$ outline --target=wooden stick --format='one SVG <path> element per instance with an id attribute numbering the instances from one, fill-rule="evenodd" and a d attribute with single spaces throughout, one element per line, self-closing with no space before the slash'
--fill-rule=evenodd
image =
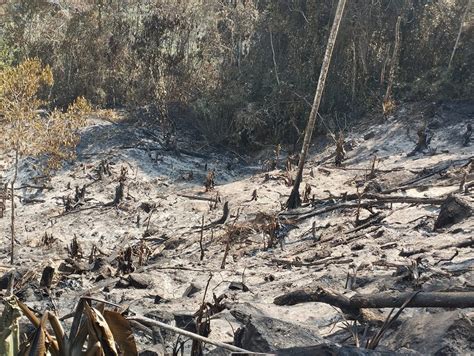
<path id="1" fill-rule="evenodd" d="M 432 171 L 420 177 L 415 178 L 405 182 L 401 183 L 400 186 L 401 187 L 414 184 L 415 183 L 425 179 L 442 172 L 452 167 L 459 165 L 463 167 L 468 165 L 473 159 L 474 157 L 470 157 L 468 158 L 455 160 L 451 160 L 451 161 L 445 164 L 440 167 L 438 165 L 432 168 L 431 167 Z"/>
<path id="2" fill-rule="evenodd" d="M 297 220 L 301 220 L 318 215 L 336 210 L 340 209 L 349 208 L 356 208 L 359 204 L 351 202 L 345 202 L 343 203 L 336 204 L 319 209 L 317 209 L 310 211 L 304 211 L 300 212 L 296 211 L 292 211 L 284 212 L 280 213 L 281 216 L 289 216 L 293 217 Z M 365 202 L 360 204 L 360 207 L 369 207 L 377 205 L 382 204 L 381 202 L 375 202 Z"/>
<path id="3" fill-rule="evenodd" d="M 365 223 L 354 228 L 350 230 L 345 232 L 346 235 L 349 234 L 365 229 L 371 226 L 372 225 L 382 222 L 387 216 L 388 215 L 377 213 L 376 213 Z"/>
<path id="4" fill-rule="evenodd" d="M 201 227 L 200 238 L 199 242 L 200 250 L 200 260 L 201 262 L 204 258 L 204 254 L 205 254 L 203 246 L 203 241 L 204 223 L 204 215 L 202 216 Z"/>
<path id="5" fill-rule="evenodd" d="M 186 336 L 192 339 L 196 340 L 216 346 L 230 351 L 237 352 L 243 352 L 253 354 L 253 352 L 228 344 L 217 341 L 215 341 L 197 334 L 163 323 L 146 317 L 140 316 L 135 317 L 127 318 L 127 320 L 160 327 L 166 330 L 172 331 L 178 334 Z"/>
<path id="6" fill-rule="evenodd" d="M 376 206 L 385 203 L 396 203 L 419 204 L 441 205 L 445 201 L 445 197 L 428 198 L 422 197 L 391 196 L 386 196 L 378 194 L 365 194 L 363 198 L 371 200 L 361 202 L 360 204 L 357 202 L 346 202 L 338 203 L 322 208 L 309 211 L 289 211 L 280 213 L 281 216 L 288 216 L 295 217 L 296 220 L 302 220 L 313 216 L 318 215 L 339 209 L 350 208 L 364 208 Z M 347 200 L 354 200 L 358 199 L 357 194 L 352 194 L 344 197 Z"/>
<path id="7" fill-rule="evenodd" d="M 308 267 L 313 266 L 324 265 L 327 263 L 337 263 L 334 261 L 341 260 L 342 258 L 342 262 L 338 261 L 340 263 L 349 263 L 353 261 L 353 259 L 347 258 L 343 255 L 339 256 L 337 256 L 329 257 L 315 261 L 311 262 L 304 262 L 296 260 L 290 260 L 274 258 L 271 261 L 274 263 L 281 264 L 298 267 Z"/>
<path id="8" fill-rule="evenodd" d="M 365 194 L 363 197 L 366 199 L 371 199 L 376 200 L 381 202 L 392 203 L 396 203 L 419 204 L 424 204 L 441 205 L 445 201 L 446 197 L 436 197 L 430 198 L 420 197 L 398 196 L 386 196 L 378 194 Z"/>
<path id="9" fill-rule="evenodd" d="M 54 188 L 51 186 L 41 186 L 25 184 L 26 185 L 19 186 L 21 187 L 16 187 L 15 190 L 21 190 L 27 188 L 35 189 L 40 190 L 51 190 Z"/>
<path id="10" fill-rule="evenodd" d="M 324 166 L 324 167 L 329 169 L 330 170 L 334 170 L 353 171 L 364 171 L 366 172 L 371 170 L 367 168 L 353 167 L 344 167 L 328 166 Z M 389 173 L 397 171 L 400 171 L 404 169 L 403 167 L 396 167 L 392 169 L 380 169 L 374 168 L 373 172 L 380 173 Z"/>
<path id="11" fill-rule="evenodd" d="M 424 184 L 417 184 L 400 186 L 400 187 L 389 188 L 382 191 L 378 194 L 388 194 L 393 193 L 399 191 L 406 191 L 412 189 L 425 189 L 441 187 L 454 187 L 457 185 L 455 184 L 450 183 L 446 184 L 430 184 L 432 185 Z"/>
<path id="12" fill-rule="evenodd" d="M 216 202 L 217 200 L 216 198 L 208 197 L 204 197 L 192 195 L 181 194 L 177 194 L 177 196 L 186 198 L 196 200 L 207 201 L 212 202 Z"/>

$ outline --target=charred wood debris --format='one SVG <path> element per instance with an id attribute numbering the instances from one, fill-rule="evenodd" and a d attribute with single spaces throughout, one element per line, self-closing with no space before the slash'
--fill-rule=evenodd
<path id="1" fill-rule="evenodd" d="M 207 201 L 211 210 L 222 206 L 221 217 L 208 223 L 203 215 L 200 225 L 192 226 L 188 234 L 199 234 L 200 261 L 206 262 L 206 247 L 203 243 L 203 234 L 213 234 L 220 229 L 224 234 L 224 238 L 213 243 L 222 243 L 221 270 L 226 269 L 226 259 L 232 247 L 246 239 L 248 235 L 258 233 L 264 236 L 261 245 L 262 250 L 284 249 L 285 236 L 306 219 L 336 211 L 351 211 L 356 218 L 351 222 L 353 227 L 342 232 L 342 237 L 330 234 L 323 237 L 320 232 L 331 226 L 318 226 L 315 221 L 309 230 L 301 233 L 301 237 L 309 237 L 312 246 L 324 247 L 325 252 L 311 260 L 271 258 L 268 263 L 285 268 L 310 267 L 316 272 L 334 265 L 346 266 L 348 271 L 346 285 L 337 291 L 316 284 L 282 294 L 274 299 L 274 305 L 285 306 L 311 302 L 325 303 L 338 309 L 351 328 L 354 342 L 342 345 L 318 336 L 309 339 L 315 345 L 297 348 L 299 339 L 312 332 L 298 329 L 299 335 L 288 335 L 288 343 L 295 343 L 293 348 L 278 348 L 277 336 L 272 334 L 273 327 L 295 327 L 280 320 L 270 318 L 233 304 L 226 294 L 217 295 L 207 288 L 216 271 L 208 270 L 209 278 L 202 301 L 194 314 L 186 316 L 175 315 L 175 326 L 158 319 L 135 314 L 132 306 L 109 306 L 125 320 L 133 332 L 148 335 L 155 344 L 160 344 L 164 332 L 176 335 L 173 355 L 182 354 L 185 342 L 191 342 L 191 355 L 203 355 L 205 344 L 214 345 L 216 349 L 241 355 L 259 352 L 281 355 L 352 354 L 370 355 L 405 308 L 474 308 L 474 285 L 456 287 L 452 290 L 424 291 L 423 286 L 425 280 L 439 276 L 447 277 L 464 271 L 446 269 L 439 264 L 429 265 L 423 257 L 440 249 L 426 244 L 415 250 L 401 249 L 399 256 L 405 258 L 406 263 L 394 263 L 382 258 L 376 263 L 355 263 L 350 256 L 332 254 L 331 249 L 342 244 L 350 245 L 353 251 L 366 248 L 366 237 L 371 235 L 375 239 L 382 233 L 386 220 L 394 211 L 393 204 L 428 205 L 439 209 L 438 215 L 432 222 L 431 231 L 442 231 L 472 217 L 473 158 L 445 161 L 416 172 L 414 177 L 391 187 L 382 187 L 376 178 L 404 169 L 383 170 L 377 167 L 378 158 L 374 155 L 368 163 L 358 193 L 334 195 L 329 190 L 327 198 L 316 197 L 311 185 L 306 183 L 300 209 L 258 214 L 253 220 L 241 221 L 238 208 L 215 191 L 219 177 L 215 170 L 206 168 L 203 192 L 195 195 L 177 194 L 184 199 Z M 132 246 L 117 247 L 112 255 L 94 245 L 90 251 L 84 251 L 80 240 L 75 236 L 67 247 L 67 256 L 57 270 L 46 263 L 41 272 L 28 269 L 14 269 L 0 277 L 0 294 L 5 297 L 13 295 L 20 300 L 34 287 L 44 298 L 54 299 L 61 284 L 67 284 L 69 276 L 86 275 L 96 283 L 96 289 L 87 291 L 91 295 L 100 290 L 106 291 L 113 288 L 130 289 L 147 289 L 152 282 L 145 273 L 152 269 L 187 270 L 187 266 L 162 266 L 157 258 L 163 249 L 173 249 L 179 237 L 152 240 L 154 233 L 150 229 L 150 220 L 156 209 L 156 202 L 142 201 L 135 223 L 144 229 L 143 238 Z M 65 194 L 56 198 L 64 209 L 55 219 L 85 210 L 126 209 L 124 201 L 135 200 L 126 187 L 132 179 L 129 166 L 117 167 L 112 161 L 104 160 L 95 167 L 83 167 L 91 182 L 80 186 L 65 185 Z M 397 290 L 361 294 L 357 292 L 358 273 L 375 265 L 394 270 L 396 277 L 405 280 L 411 291 Z M 228 344 L 209 339 L 211 319 L 227 309 L 242 324 Z M 335 153 L 311 168 L 310 175 L 319 174 L 330 175 L 333 170 L 341 169 L 348 170 L 355 169 L 343 163 L 347 156 L 345 138 L 341 132 L 335 141 Z M 295 158 L 289 157 L 284 169 L 280 170 L 280 147 L 266 172 L 262 174 L 262 183 L 281 179 L 289 187 L 292 183 L 290 171 Z M 456 172 L 450 182 L 453 189 L 451 193 L 436 198 L 413 196 L 404 193 L 411 189 L 427 189 L 438 185 L 448 171 Z M 430 146 L 432 134 L 425 126 L 417 130 L 418 142 L 408 156 L 434 153 Z M 95 184 L 105 185 L 113 198 L 109 201 L 98 201 L 88 190 Z M 474 241 L 472 237 L 453 244 L 446 244 L 441 249 L 473 249 Z M 0 217 L 3 217 L 8 192 L 3 183 L 0 187 Z M 229 284 L 229 291 L 253 292 L 243 281 Z M 470 145 L 472 128 L 469 123 L 461 141 L 462 146 Z M 57 239 L 46 232 L 41 241 L 42 246 L 51 246 Z M 258 204 L 259 193 L 257 187 L 248 198 L 247 203 Z M 190 296 L 200 290 L 191 284 L 182 296 Z M 393 309 L 388 317 L 382 317 L 380 310 L 386 308 Z M 396 241 L 380 248 L 392 248 L 398 246 Z M 155 303 L 163 303 L 165 299 L 156 294 Z M 369 212 L 368 217 L 361 218 L 361 211 Z M 334 166 L 327 162 L 334 157 Z"/>

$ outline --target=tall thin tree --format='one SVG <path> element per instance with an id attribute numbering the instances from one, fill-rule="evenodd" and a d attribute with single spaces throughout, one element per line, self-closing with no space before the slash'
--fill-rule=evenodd
<path id="1" fill-rule="evenodd" d="M 466 17 L 468 14 L 472 9 L 472 0 L 469 0 L 466 6 L 465 10 L 461 19 L 461 21 L 458 33 L 450 59 L 448 65 L 448 72 L 451 68 L 452 62 L 454 58 L 456 51 L 458 47 L 460 38 L 463 31 L 463 27 L 465 22 Z"/>
<path id="2" fill-rule="evenodd" d="M 346 2 L 346 0 L 339 0 L 334 20 L 329 37 L 325 54 L 322 65 L 318 83 L 311 111 L 308 120 L 303 144 L 299 159 L 298 170 L 296 178 L 289 198 L 286 205 L 288 209 L 292 209 L 301 205 L 301 199 L 299 193 L 299 187 L 302 181 L 303 171 L 306 157 L 309 150 L 310 144 L 316 121 L 316 119 L 324 88 L 333 51 L 336 39 Z"/>

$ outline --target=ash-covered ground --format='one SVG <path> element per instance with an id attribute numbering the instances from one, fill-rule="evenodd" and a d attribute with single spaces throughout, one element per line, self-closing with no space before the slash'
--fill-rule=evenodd
<path id="1" fill-rule="evenodd" d="M 288 171 L 285 148 L 276 160 L 273 146 L 252 157 L 211 147 L 190 132 L 178 131 L 177 150 L 166 150 L 159 142 L 160 130 L 148 121 L 123 112 L 124 119 L 113 122 L 98 117 L 90 118 L 79 145 L 77 160 L 47 178 L 39 176 L 31 159 L 22 159 L 16 193 L 16 239 L 14 265 L 10 267 L 10 205 L 1 220 L 0 278 L 15 274 L 15 294 L 36 311 L 54 310 L 60 317 L 70 313 L 81 295 L 90 295 L 128 308 L 128 315 L 142 315 L 193 331 L 194 317 L 204 300 L 217 307 L 210 319 L 210 339 L 231 343 L 240 336 L 241 348 L 262 352 L 321 344 L 355 345 L 355 333 L 362 347 L 379 329 L 390 309 L 373 309 L 372 318 L 356 324 L 338 309 L 325 303 L 311 302 L 288 306 L 273 304 L 276 297 L 298 289 L 328 288 L 349 297 L 357 293 L 366 295 L 388 291 L 474 291 L 472 242 L 474 221 L 468 216 L 455 223 L 434 228 L 442 204 L 435 202 L 452 194 L 473 207 L 473 145 L 462 146 L 462 136 L 474 116 L 474 102 L 447 102 L 435 107 L 428 117 L 421 112 L 427 104 L 405 104 L 387 120 L 370 121 L 353 128 L 345 137 L 347 155 L 341 167 L 335 167 L 333 155 L 336 146 L 326 139 L 328 145 L 316 144 L 305 167 L 301 192 L 307 189 L 305 207 L 287 213 L 282 208 L 289 195 L 296 167 Z M 407 308 L 384 335 L 377 350 L 417 354 L 468 354 L 474 352 L 473 308 Z M 168 353 L 187 338 L 156 328 L 135 328 L 140 349 Z M 408 156 L 416 145 L 417 131 L 425 121 L 433 137 L 428 150 Z M 51 265 L 56 271 L 50 288 L 39 287 L 42 270 Z M 210 170 L 215 172 L 215 187 L 206 191 L 204 184 Z M 204 353 L 227 354 L 206 343 Z M 224 223 L 219 224 L 226 201 L 230 212 Z M 114 198 L 121 183 L 124 197 L 115 205 Z M 371 205 L 370 197 L 395 197 Z M 3 164 L 6 169 L 12 157 L 4 157 Z M 184 343 L 185 353 L 189 352 L 191 341 Z M 1 179 L 9 181 L 11 169 Z M 325 209 L 339 203 L 339 208 Z"/>

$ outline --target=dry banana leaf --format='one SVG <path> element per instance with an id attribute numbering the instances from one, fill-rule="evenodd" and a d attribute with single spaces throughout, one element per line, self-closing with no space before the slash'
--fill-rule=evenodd
<path id="1" fill-rule="evenodd" d="M 28 356 L 46 356 L 47 354 L 48 345 L 46 340 L 45 329 L 45 323 L 48 316 L 46 312 L 40 321 L 40 323 L 35 332 L 28 351 Z"/>
<path id="2" fill-rule="evenodd" d="M 115 340 L 113 335 L 105 319 L 101 313 L 97 309 L 90 307 L 86 302 L 84 305 L 86 314 L 88 318 L 89 332 L 89 339 L 95 339 L 99 341 L 105 355 L 106 356 L 119 356 L 115 345 Z"/>
<path id="3" fill-rule="evenodd" d="M 41 324 L 41 320 L 23 303 L 16 298 L 15 297 L 16 302 L 23 313 L 31 322 L 37 329 Z M 60 355 L 59 348 L 57 341 L 45 330 L 44 329 L 45 336 L 47 340 L 50 345 L 50 351 L 53 355 L 58 356 Z"/>
<path id="4" fill-rule="evenodd" d="M 135 341 L 131 327 L 129 321 L 123 317 L 120 313 L 112 311 L 106 310 L 104 313 L 104 317 L 107 322 L 114 337 L 117 343 L 121 355 L 132 356 L 138 355 L 137 347 Z"/>

